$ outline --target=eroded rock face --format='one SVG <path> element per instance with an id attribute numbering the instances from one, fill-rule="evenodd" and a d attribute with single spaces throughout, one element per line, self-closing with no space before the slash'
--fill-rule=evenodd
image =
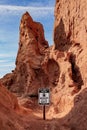
<path id="1" fill-rule="evenodd" d="M 49 87 L 51 91 L 51 102 L 53 105 L 53 107 L 52 114 L 60 112 L 59 108 L 57 107 L 61 106 L 60 108 L 60 110 L 63 105 L 63 103 L 59 102 L 64 95 L 69 95 L 67 100 L 65 102 L 69 99 L 71 103 L 70 97 L 71 99 L 71 94 L 73 90 L 73 88 L 69 88 L 69 86 L 77 87 L 76 86 L 72 77 L 72 71 L 71 58 L 70 60 L 71 53 L 66 52 L 55 49 L 55 47 L 54 45 L 50 47 L 49 47 L 47 42 L 44 37 L 44 31 L 42 26 L 40 23 L 34 22 L 30 15 L 26 12 L 22 17 L 20 25 L 20 30 L 19 47 L 17 56 L 16 61 L 16 67 L 12 74 L 7 74 L 2 80 L 3 84 L 8 87 L 11 91 L 21 95 L 21 94 L 31 96 L 31 95 L 36 96 L 37 96 L 38 92 L 38 88 L 43 87 Z M 63 111 L 67 108 L 63 107 L 62 111 Z M 66 105 L 67 107 L 69 106 L 67 105 Z"/>
<path id="2" fill-rule="evenodd" d="M 56 0 L 55 10 L 55 14 L 54 33 L 54 49 L 51 56 L 54 58 L 59 65 L 60 71 L 59 81 L 57 85 L 53 90 L 52 93 L 53 107 L 51 107 L 49 115 L 50 113 L 51 115 L 53 111 L 56 118 L 57 117 L 64 117 L 62 121 L 62 126 L 60 126 L 60 130 L 71 130 L 71 129 L 75 130 L 80 129 L 78 130 L 87 129 L 86 122 L 83 121 L 86 120 L 86 115 L 85 117 L 86 112 L 85 110 L 87 106 L 85 105 L 87 99 L 86 95 L 87 91 L 87 80 L 86 82 L 87 76 L 87 68 L 86 70 L 87 62 L 87 43 L 86 45 L 87 39 L 87 33 L 86 29 L 87 23 L 87 14 L 86 16 L 87 10 L 87 1 L 85 0 L 77 0 L 79 1 L 71 0 L 73 1 L 67 0 Z M 83 126 L 82 124 L 84 124 L 84 128 Z M 65 117 L 63 116 L 66 115 Z"/>
<path id="3" fill-rule="evenodd" d="M 83 89 L 86 88 L 87 82 L 87 68 L 86 70 L 87 62 L 87 43 L 86 45 L 87 38 L 87 34 L 86 36 L 87 30 L 86 31 L 87 21 L 87 17 L 86 13 L 87 7 L 86 0 L 77 0 L 79 1 L 72 0 L 72 2 L 69 0 L 56 0 L 55 11 L 54 35 L 54 45 L 48 48 L 48 44 L 44 37 L 44 33 L 42 25 L 40 23 L 34 22 L 30 15 L 27 13 L 24 14 L 21 21 L 20 28 L 20 33 L 19 48 L 17 57 L 16 62 L 16 68 L 12 74 L 7 76 L 2 79 L 2 82 L 7 86 L 8 86 L 11 91 L 14 91 L 18 93 L 22 92 L 30 95 L 32 94 L 36 96 L 37 96 L 38 88 L 43 87 L 49 87 L 51 91 L 51 104 L 48 112 L 48 116 L 51 117 L 64 117 L 65 115 L 66 122 L 68 122 L 68 118 L 73 114 L 76 119 L 77 120 L 79 118 L 75 117 L 76 113 L 79 115 L 79 108 L 80 107 L 81 110 L 81 105 L 80 103 L 84 101 L 83 100 L 79 100 L 76 102 L 79 102 L 79 106 L 78 108 L 76 103 L 75 105 L 75 98 L 77 101 L 77 96 L 76 95 L 80 96 L 81 91 L 82 95 L 86 93 Z M 68 126 L 65 124 L 67 128 L 65 129 L 74 129 L 70 125 Z M 79 128 L 79 123 L 77 129 L 81 130 L 83 130 Z M 84 99 L 86 102 L 86 96 L 84 96 Z M 62 130 L 63 128 L 64 127 L 59 128 Z M 70 115 L 67 114 L 70 112 Z"/>
<path id="4" fill-rule="evenodd" d="M 87 43 L 86 45 L 87 39 L 87 28 L 86 30 L 87 24 L 87 17 L 86 13 L 87 7 L 87 1 L 85 0 L 79 0 L 77 1 L 73 0 L 72 2 L 69 0 L 70 1 L 64 0 L 65 1 L 56 0 L 55 11 L 55 16 L 54 33 L 54 38 L 55 48 L 61 51 L 65 51 L 72 52 L 74 57 L 75 57 L 75 61 L 78 66 L 81 73 L 82 77 L 85 83 L 85 79 L 87 78 L 86 73 L 87 73 L 86 70 L 85 66 L 87 65 Z"/>
<path id="5" fill-rule="evenodd" d="M 17 77 L 16 82 L 18 82 L 20 88 L 22 85 L 23 91 L 30 93 L 28 92 L 34 91 L 35 93 L 35 89 L 38 87 L 40 87 L 41 77 L 42 76 L 44 75 L 45 78 L 45 75 L 42 69 L 41 68 L 41 64 L 44 58 L 46 48 L 48 48 L 48 44 L 44 37 L 44 32 L 43 27 L 40 23 L 36 22 L 34 22 L 30 15 L 26 12 L 22 17 L 20 25 L 20 31 L 19 48 L 18 53 L 16 61 L 16 69 Z M 39 74 L 40 72 L 40 76 Z"/>
<path id="6" fill-rule="evenodd" d="M 41 67 L 41 64 L 44 58 L 45 54 L 45 50 L 49 47 L 47 42 L 44 37 L 44 32 L 42 24 L 38 22 L 33 21 L 32 17 L 30 16 L 28 12 L 26 12 L 22 17 L 20 25 L 20 30 L 19 47 L 18 52 L 16 60 L 16 67 L 13 73 L 9 75 L 9 74 L 4 77 L 5 80 L 3 82 L 5 86 L 9 86 L 10 90 L 19 93 L 37 93 L 39 87 L 41 87 L 44 82 L 46 87 L 48 83 L 46 74 L 44 72 Z"/>
<path id="7" fill-rule="evenodd" d="M 16 96 L 15 96 L 12 94 L 0 83 L 0 129 L 4 130 L 5 129 L 9 129 L 7 130 L 11 129 L 15 130 L 16 128 L 18 130 L 18 127 L 16 121 L 20 122 L 17 120 L 19 119 L 17 115 L 16 110 L 19 109 L 18 101 L 17 100 Z M 20 123 L 19 125 L 20 130 L 21 128 Z"/>
<path id="8" fill-rule="evenodd" d="M 54 33 L 54 39 L 55 49 L 57 50 L 65 53 L 66 52 L 68 57 L 67 57 L 71 65 L 71 70 L 72 74 L 70 74 L 71 78 L 78 88 L 80 90 L 82 85 L 86 85 L 86 81 L 87 77 L 86 74 L 87 69 L 86 71 L 87 60 L 87 47 L 86 40 L 87 42 L 87 37 L 86 33 L 87 33 L 86 29 L 87 23 L 87 14 L 86 16 L 87 4 L 86 6 L 87 1 L 85 0 L 74 1 L 74 0 L 72 2 L 69 0 L 70 1 L 64 0 L 65 1 L 56 0 L 55 11 L 55 16 Z"/>

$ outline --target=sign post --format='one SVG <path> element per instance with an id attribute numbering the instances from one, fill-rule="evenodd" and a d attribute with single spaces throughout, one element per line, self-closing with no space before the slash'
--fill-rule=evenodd
<path id="1" fill-rule="evenodd" d="M 45 109 L 45 105 L 49 105 L 50 101 L 50 92 L 49 88 L 40 88 L 38 92 L 39 96 L 39 99 L 38 100 L 40 105 L 43 105 L 43 117 L 44 121 L 46 119 L 45 112 L 46 114 Z"/>
<path id="2" fill-rule="evenodd" d="M 45 113 L 45 105 L 43 105 L 43 120 L 47 119 L 46 118 Z"/>

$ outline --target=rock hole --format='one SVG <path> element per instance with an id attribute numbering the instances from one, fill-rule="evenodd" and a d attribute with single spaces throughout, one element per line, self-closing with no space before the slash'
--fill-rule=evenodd
<path id="1" fill-rule="evenodd" d="M 71 53 L 70 58 L 69 56 L 69 61 L 71 64 L 72 74 L 72 78 L 74 82 L 75 83 L 78 90 L 80 90 L 82 85 L 83 85 L 83 81 L 80 71 L 79 67 L 76 65 L 76 56 L 75 55 Z"/>
<path id="2" fill-rule="evenodd" d="M 38 42 L 38 36 L 35 37 Z"/>
<path id="3" fill-rule="evenodd" d="M 47 64 L 48 75 L 49 79 L 49 83 L 50 83 L 54 86 L 56 86 L 59 80 L 60 72 L 60 68 L 58 64 L 55 60 L 51 59 L 50 59 Z"/>
<path id="4" fill-rule="evenodd" d="M 29 28 L 32 30 L 32 27 Z"/>
<path id="5" fill-rule="evenodd" d="M 38 32 L 38 29 L 35 30 Z"/>

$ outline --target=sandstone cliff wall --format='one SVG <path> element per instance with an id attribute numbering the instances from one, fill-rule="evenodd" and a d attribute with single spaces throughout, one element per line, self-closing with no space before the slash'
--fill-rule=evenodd
<path id="1" fill-rule="evenodd" d="M 85 0 L 77 0 L 79 1 L 73 0 L 56 0 L 55 9 L 55 13 L 54 32 L 54 47 L 53 52 L 51 56 L 52 56 L 54 60 L 56 57 L 56 61 L 59 65 L 60 71 L 59 81 L 55 92 L 53 90 L 52 95 L 54 92 L 53 98 L 53 102 L 55 102 L 52 109 L 51 110 L 50 115 L 54 107 L 54 113 L 56 113 L 56 117 L 58 112 L 59 112 L 58 117 L 60 117 L 66 115 L 63 119 L 62 122 L 62 126 L 60 126 L 60 130 L 75 130 L 79 129 L 80 130 L 87 129 L 86 122 L 86 109 L 87 105 L 86 101 L 87 99 L 86 95 L 87 91 L 87 68 L 86 70 L 87 62 L 87 28 L 87 14 L 86 16 L 87 10 L 87 1 Z M 64 59 L 59 57 L 59 54 L 65 54 Z M 58 58 L 57 56 L 58 53 Z M 71 92 L 71 97 L 70 95 Z"/>
<path id="2" fill-rule="evenodd" d="M 54 33 L 54 38 L 55 48 L 61 51 L 65 51 L 72 52 L 72 53 L 75 58 L 74 60 L 75 62 L 78 66 L 80 71 L 85 84 L 86 84 L 86 80 L 87 78 L 86 74 L 87 72 L 86 68 L 87 62 L 87 14 L 86 16 L 87 10 L 87 1 L 85 0 L 77 0 L 79 1 L 71 0 L 56 0 L 55 11 L 55 16 Z"/>

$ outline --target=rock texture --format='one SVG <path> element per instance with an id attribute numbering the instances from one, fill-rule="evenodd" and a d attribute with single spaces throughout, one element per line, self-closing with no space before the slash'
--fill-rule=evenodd
<path id="1" fill-rule="evenodd" d="M 85 123 L 84 120 L 86 121 L 87 116 L 86 115 L 86 104 L 87 96 L 86 98 L 87 88 L 87 74 L 86 76 L 87 70 L 86 68 L 87 64 L 87 43 L 86 45 L 87 37 L 87 29 L 86 31 L 87 23 L 87 14 L 86 16 L 87 10 L 87 1 L 85 0 L 77 0 L 79 1 L 71 0 L 73 1 L 67 0 L 56 0 L 55 10 L 55 14 L 54 33 L 54 53 L 55 51 L 58 52 L 63 53 L 67 56 L 64 56 L 65 59 L 63 60 L 62 58 L 58 58 L 57 61 L 60 65 L 61 62 L 60 68 L 61 68 L 59 81 L 58 84 L 56 94 L 57 94 L 55 97 L 55 93 L 53 96 L 55 104 L 55 107 L 53 107 L 51 111 L 53 111 L 53 108 L 55 108 L 54 111 L 55 109 L 56 115 L 59 112 L 58 118 L 59 117 L 63 116 L 64 118 L 62 118 L 62 126 L 59 128 L 62 130 L 75 130 L 79 129 L 80 130 L 87 129 L 86 122 Z M 73 95 L 71 96 L 69 95 L 71 90 L 69 89 L 73 89 L 71 93 Z M 61 61 L 58 60 L 61 59 Z M 68 115 L 64 117 L 66 115 L 66 114 Z M 63 85 L 64 83 L 64 87 Z M 74 90 L 73 88 L 74 86 Z M 57 104 L 58 102 L 58 106 Z M 71 108 L 71 112 L 70 110 Z M 65 121 L 65 125 L 64 123 Z"/>
<path id="2" fill-rule="evenodd" d="M 2 130 L 6 130 L 4 129 L 9 130 L 19 130 L 17 129 L 23 130 L 21 125 L 20 122 L 21 122 L 20 118 L 17 114 L 17 112 L 16 112 L 19 108 L 18 102 L 16 96 L 15 96 L 8 91 L 4 86 L 2 86 L 1 82 L 0 84 L 0 129 Z"/>
<path id="3" fill-rule="evenodd" d="M 9 75 L 9 74 L 4 77 L 4 85 L 8 87 L 11 91 L 22 93 L 37 93 L 39 87 L 41 87 L 43 83 L 44 83 L 46 87 L 48 83 L 46 82 L 49 82 L 45 80 L 47 80 L 47 77 L 41 67 L 41 65 L 45 55 L 45 51 L 48 47 L 48 43 L 45 39 L 44 36 L 44 32 L 42 24 L 38 22 L 34 22 L 32 18 L 27 11 L 22 17 L 20 25 L 20 33 L 19 44 L 19 48 L 16 60 L 16 67 L 12 74 Z"/>
<path id="4" fill-rule="evenodd" d="M 87 104 L 86 106 L 87 98 L 86 94 L 87 92 L 86 88 L 87 86 L 87 68 L 86 70 L 87 62 L 87 43 L 86 45 L 87 37 L 87 1 L 85 0 L 81 0 L 75 1 L 77 0 L 56 0 L 55 11 L 54 35 L 54 45 L 49 47 L 47 42 L 44 37 L 44 32 L 43 27 L 40 23 L 36 22 L 34 22 L 30 15 L 26 12 L 22 17 L 20 25 L 20 31 L 19 48 L 16 61 L 16 67 L 14 71 L 12 73 L 5 76 L 1 79 L 2 83 L 10 89 L 10 90 L 19 94 L 24 94 L 31 97 L 37 97 L 38 92 L 38 88 L 43 87 L 49 87 L 51 92 L 51 101 L 49 109 L 47 114 L 49 118 L 61 118 L 61 122 L 59 128 L 61 130 L 83 130 L 83 128 L 82 124 L 84 124 L 84 130 L 87 130 L 86 124 L 85 122 L 87 118 L 86 119 L 87 112 L 86 114 Z M 28 105 L 25 102 L 24 105 Z"/>
<path id="5" fill-rule="evenodd" d="M 72 83 L 69 84 L 69 87 L 74 87 L 75 85 L 75 88 L 72 94 L 73 94 L 77 91 L 82 89 L 83 88 L 82 86 L 86 87 L 87 82 L 86 81 L 87 77 L 86 73 L 87 57 L 87 43 L 86 45 L 87 37 L 87 33 L 86 29 L 87 23 L 87 18 L 86 14 L 87 10 L 87 4 L 86 6 L 87 1 L 83 0 L 74 1 L 74 0 L 72 2 L 69 0 L 70 1 L 64 0 L 65 1 L 56 0 L 55 11 L 55 15 L 54 32 L 54 39 L 55 49 L 58 53 L 58 51 L 62 53 L 66 53 L 67 57 L 67 59 L 69 62 L 71 66 L 67 71 L 68 72 L 69 69 L 69 76 L 72 80 Z M 64 63 L 62 59 L 62 64 L 65 65 L 66 61 Z M 67 73 L 64 75 L 66 76 Z M 63 68 L 66 69 L 66 68 L 67 67 Z M 69 81 L 68 84 L 70 81 L 69 79 Z M 63 71 L 64 73 L 64 70 Z"/>
<path id="6" fill-rule="evenodd" d="M 41 130 L 43 130 L 48 128 L 51 129 L 51 127 L 55 127 L 55 123 L 56 125 L 56 130 L 57 130 L 57 126 L 58 124 L 56 121 L 56 124 L 53 120 L 50 124 L 49 121 L 45 121 L 41 119 L 43 118 L 39 118 L 34 115 L 29 109 L 26 109 L 20 106 L 19 106 L 16 96 L 11 93 L 0 83 L 0 130 L 38 130 L 36 129 Z M 39 120 L 39 124 L 38 122 Z"/>
<path id="7" fill-rule="evenodd" d="M 87 10 L 87 5 L 86 7 L 87 1 L 85 0 L 79 0 L 77 1 L 73 0 L 72 2 L 69 0 L 70 1 L 64 0 L 65 1 L 56 0 L 55 13 L 55 17 L 54 34 L 54 38 L 55 48 L 58 50 L 63 51 L 67 51 L 72 53 L 72 58 L 76 65 L 80 71 L 82 76 L 82 78 L 84 81 L 85 84 L 86 82 L 86 78 L 87 78 L 86 74 L 87 56 L 87 43 L 86 45 L 87 39 L 87 18 L 86 14 Z M 72 65 L 72 61 L 70 59 L 70 61 Z"/>
<path id="8" fill-rule="evenodd" d="M 28 102 L 25 97 L 36 97 L 36 101 L 37 100 L 38 94 L 38 88 L 43 87 L 49 87 L 51 91 L 51 106 L 49 110 L 48 115 L 53 116 L 56 114 L 62 113 L 64 111 L 66 114 L 70 110 L 72 105 L 73 105 L 72 100 L 71 93 L 73 92 L 73 88 L 68 88 L 71 86 L 76 87 L 76 91 L 78 91 L 78 87 L 74 81 L 72 77 L 72 66 L 70 62 L 71 62 L 72 54 L 67 52 L 62 51 L 55 49 L 55 47 L 54 45 L 50 47 L 49 47 L 47 42 L 44 37 L 44 32 L 43 28 L 41 24 L 37 22 L 36 21 L 35 23 L 27 11 L 22 17 L 20 25 L 20 30 L 19 47 L 17 56 L 16 61 L 16 67 L 14 71 L 10 74 L 7 74 L 7 75 L 3 77 L 2 82 L 10 91 L 14 92 L 19 96 L 23 96 L 23 105 L 24 106 L 29 106 L 30 100 L 30 98 Z M 68 101 L 68 104 L 65 103 Z M 71 63 L 74 64 L 75 67 L 75 63 Z M 65 97 L 66 94 L 66 99 Z M 38 107 L 38 102 L 37 105 Z"/>
<path id="9" fill-rule="evenodd" d="M 86 45 L 87 37 L 86 27 L 87 25 L 87 15 L 86 17 L 87 8 L 86 1 L 84 0 L 83 1 L 81 0 L 76 1 L 74 0 L 72 2 L 69 0 L 70 1 L 64 0 L 56 0 L 55 10 L 55 14 L 54 33 L 54 49 L 55 50 L 51 51 L 53 59 L 59 64 L 60 72 L 59 81 L 55 91 L 55 88 L 52 93 L 53 95 L 54 90 L 57 96 L 53 96 L 54 102 L 56 102 L 57 101 L 59 105 L 55 104 L 55 108 L 57 106 L 59 106 L 59 111 L 62 111 L 62 105 L 63 107 L 63 111 L 65 111 L 64 109 L 64 105 L 66 110 L 68 110 L 69 106 L 71 108 L 72 105 L 68 106 L 67 106 L 69 102 L 68 99 L 72 102 L 75 95 L 74 94 L 80 91 L 82 91 L 82 89 L 86 87 L 87 81 L 86 82 L 87 77 L 86 73 L 87 59 L 87 43 Z M 74 96 L 69 96 L 70 92 Z M 58 107 L 54 110 L 58 111 Z M 59 98 L 59 100 L 57 99 L 56 101 L 56 98 Z M 60 100 L 60 104 L 59 102 Z M 71 98 L 73 99 L 70 99 Z"/>

